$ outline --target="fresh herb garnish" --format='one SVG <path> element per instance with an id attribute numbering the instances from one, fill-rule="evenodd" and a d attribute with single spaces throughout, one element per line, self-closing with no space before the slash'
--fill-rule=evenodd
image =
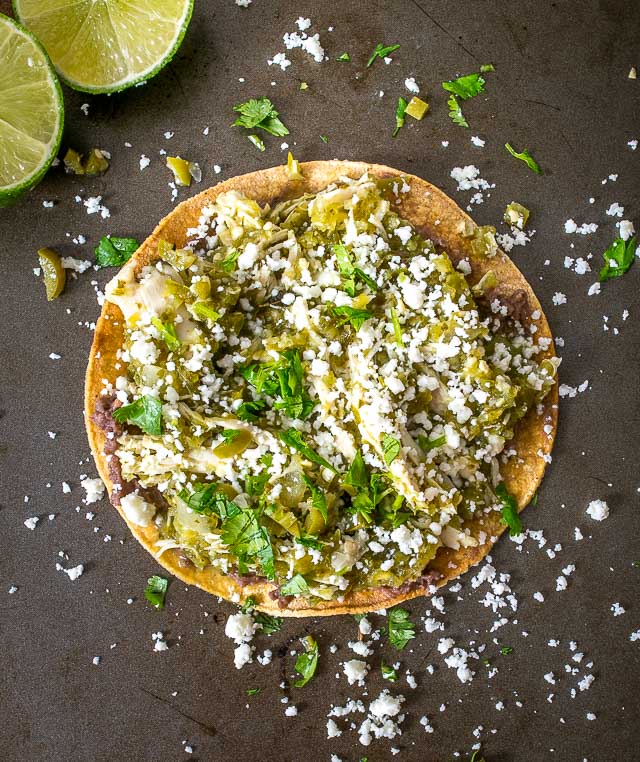
<path id="1" fill-rule="evenodd" d="M 361 516 L 366 523 L 371 523 L 373 519 L 373 514 L 384 497 L 391 493 L 391 489 L 387 488 L 383 475 L 379 473 L 370 474 L 359 449 L 343 480 L 344 484 L 350 486 L 356 494 L 351 499 L 350 512 Z"/>
<path id="2" fill-rule="evenodd" d="M 387 664 L 383 658 L 381 665 L 382 678 L 392 682 L 396 682 L 398 678 L 396 670 L 392 666 Z"/>
<path id="3" fill-rule="evenodd" d="M 240 114 L 232 126 L 240 126 L 248 129 L 259 128 L 274 136 L 284 136 L 289 134 L 289 131 L 279 118 L 279 114 L 269 99 L 265 97 L 261 97 L 256 99 L 251 99 L 243 103 L 235 105 L 233 110 Z"/>
<path id="4" fill-rule="evenodd" d="M 474 751 L 469 761 L 470 762 L 486 762 L 484 756 L 480 757 L 481 756 L 477 756 L 482 752 L 479 749 Z"/>
<path id="5" fill-rule="evenodd" d="M 247 382 L 255 389 L 258 394 L 265 394 L 276 399 L 274 409 L 283 411 L 291 418 L 305 419 L 309 416 L 315 404 L 305 390 L 303 380 L 303 369 L 299 351 L 295 349 L 290 349 L 280 353 L 280 360 L 261 363 L 253 363 L 241 369 L 241 373 Z"/>
<path id="6" fill-rule="evenodd" d="M 261 688 L 251 688 L 246 690 L 246 694 L 250 697 L 258 695 L 261 691 Z"/>
<path id="7" fill-rule="evenodd" d="M 128 261 L 139 246 L 139 242 L 135 239 L 131 238 L 122 238 L 107 236 L 101 238 L 97 246 L 94 251 L 96 258 L 96 263 L 99 267 L 116 266 L 121 266 Z"/>
<path id="8" fill-rule="evenodd" d="M 162 609 L 164 606 L 166 593 L 168 586 L 168 580 L 157 575 L 148 578 L 148 583 L 144 593 L 146 599 L 157 609 Z"/>
<path id="9" fill-rule="evenodd" d="M 295 665 L 296 671 L 301 675 L 300 679 L 294 682 L 295 687 L 300 688 L 307 684 L 314 675 L 317 667 L 319 655 L 318 645 L 312 635 L 307 635 L 302 641 L 305 651 L 297 657 Z"/>
<path id="10" fill-rule="evenodd" d="M 128 422 L 137 426 L 146 433 L 152 436 L 162 436 L 162 403 L 157 398 L 146 395 L 129 404 L 121 407 L 113 411 L 113 417 L 116 422 L 121 423 Z"/>
<path id="11" fill-rule="evenodd" d="M 356 332 L 360 330 L 366 320 L 373 318 L 373 314 L 367 310 L 363 309 L 358 309 L 347 306 L 334 306 L 332 309 L 336 316 L 343 318 L 337 325 L 341 326 L 347 323 L 350 323 Z"/>
<path id="12" fill-rule="evenodd" d="M 242 432 L 241 430 L 231 429 L 226 429 L 221 431 L 221 435 L 226 443 L 231 443 L 240 436 L 241 436 Z"/>
<path id="13" fill-rule="evenodd" d="M 480 72 L 482 73 L 493 72 L 495 71 L 495 67 L 493 64 L 489 63 L 490 64 L 484 64 L 480 66 Z"/>
<path id="14" fill-rule="evenodd" d="M 514 649 L 512 648 L 514 647 L 507 646 L 500 648 L 500 653 L 503 655 L 508 655 L 512 653 Z"/>
<path id="15" fill-rule="evenodd" d="M 344 52 L 344 53 L 337 57 L 335 61 L 342 62 L 349 62 L 351 61 L 351 57 L 349 53 L 348 52 Z"/>
<path id="16" fill-rule="evenodd" d="M 602 255 L 605 263 L 599 274 L 599 281 L 602 282 L 621 276 L 629 270 L 635 260 L 636 242 L 636 237 L 634 236 L 626 241 L 619 237 L 610 246 Z"/>
<path id="17" fill-rule="evenodd" d="M 328 144 L 328 137 L 325 135 L 319 135 L 320 139 L 323 143 Z"/>
<path id="18" fill-rule="evenodd" d="M 261 414 L 267 407 L 266 401 L 262 400 L 255 400 L 241 403 L 236 412 L 237 417 L 241 420 L 247 422 L 256 422 Z"/>
<path id="19" fill-rule="evenodd" d="M 200 320 L 210 321 L 215 324 L 220 317 L 220 315 L 214 308 L 212 303 L 208 301 L 202 300 L 193 303 L 190 307 L 193 314 Z"/>
<path id="20" fill-rule="evenodd" d="M 419 445 L 423 451 L 427 452 L 432 449 L 440 447 L 446 443 L 447 439 L 446 435 L 442 435 L 439 437 L 433 439 L 429 439 L 423 435 L 418 435 L 417 440 Z"/>
<path id="21" fill-rule="evenodd" d="M 400 441 L 394 437 L 388 434 L 384 434 L 382 441 L 382 447 L 383 455 L 386 465 L 390 466 L 400 453 L 401 445 Z"/>
<path id="22" fill-rule="evenodd" d="M 456 96 L 465 100 L 476 96 L 484 91 L 485 79 L 478 73 L 473 73 L 458 78 L 454 80 L 447 81 L 442 83 L 442 88 Z"/>
<path id="23" fill-rule="evenodd" d="M 382 43 L 378 43 L 375 48 L 368 61 L 366 67 L 370 68 L 377 58 L 383 59 L 396 50 L 400 48 L 400 44 L 394 44 L 386 46 Z"/>
<path id="24" fill-rule="evenodd" d="M 518 513 L 518 508 L 516 500 L 507 490 L 503 481 L 495 489 L 495 493 L 502 503 L 501 515 L 503 519 L 508 526 L 510 535 L 515 536 L 522 533 L 522 523 Z"/>
<path id="25" fill-rule="evenodd" d="M 454 123 L 460 126 L 467 128 L 470 127 L 455 96 L 451 95 L 447 102 L 449 109 L 449 116 Z"/>
<path id="26" fill-rule="evenodd" d="M 320 512 L 326 525 L 328 520 L 327 503 L 325 493 L 319 488 L 315 484 L 306 474 L 303 474 L 303 478 L 311 493 L 311 502 L 314 509 Z"/>
<path id="27" fill-rule="evenodd" d="M 269 480 L 269 473 L 265 468 L 262 472 L 256 475 L 251 474 L 247 474 L 245 478 L 244 488 L 246 493 L 251 497 L 258 497 L 262 495 Z"/>
<path id="28" fill-rule="evenodd" d="M 255 608 L 256 602 L 255 598 L 253 596 L 249 596 L 242 605 L 241 610 L 242 613 L 248 613 Z"/>
<path id="29" fill-rule="evenodd" d="M 176 351 L 181 345 L 181 341 L 177 336 L 174 324 L 169 322 L 163 323 L 159 318 L 153 317 L 150 322 L 157 328 L 160 333 L 162 338 L 170 351 Z"/>
<path id="30" fill-rule="evenodd" d="M 390 311 L 391 317 L 394 333 L 394 337 L 397 344 L 402 347 L 404 346 L 403 335 L 402 328 L 395 308 L 391 307 Z"/>
<path id="31" fill-rule="evenodd" d="M 316 536 L 311 535 L 301 536 L 294 540 L 301 545 L 318 550 L 322 548 L 323 544 Z"/>
<path id="32" fill-rule="evenodd" d="M 305 596 L 310 594 L 308 585 L 304 577 L 300 574 L 296 574 L 295 576 L 280 586 L 280 594 L 283 596 Z"/>
<path id="33" fill-rule="evenodd" d="M 533 171 L 538 174 L 542 174 L 542 170 L 526 148 L 519 152 L 518 152 L 512 147 L 510 143 L 506 143 L 505 147 L 510 154 L 516 158 L 522 161 Z"/>
<path id="34" fill-rule="evenodd" d="M 378 284 L 360 268 L 355 266 L 345 245 L 339 244 L 331 247 L 336 257 L 336 261 L 341 275 L 343 279 L 344 289 L 346 293 L 352 297 L 356 296 L 357 285 L 357 281 L 360 281 L 368 286 L 372 291 L 378 291 Z"/>
<path id="35" fill-rule="evenodd" d="M 388 612 L 389 642 L 398 650 L 403 650 L 409 641 L 415 637 L 415 627 L 410 619 L 408 610 L 400 608 L 395 608 Z"/>
<path id="36" fill-rule="evenodd" d="M 337 469 L 330 463 L 318 454 L 305 442 L 302 434 L 297 430 L 292 428 L 284 432 L 278 432 L 279 437 L 285 444 L 301 453 L 305 458 L 312 462 L 329 469 L 334 473 L 337 473 Z"/>
<path id="37" fill-rule="evenodd" d="M 404 126 L 405 122 L 405 114 L 408 104 L 405 98 L 399 97 L 396 109 L 395 116 L 396 123 L 395 128 L 392 134 L 392 138 L 396 137 L 400 129 Z"/>
<path id="38" fill-rule="evenodd" d="M 248 135 L 248 140 L 261 152 L 265 152 L 265 145 L 263 140 L 258 136 L 254 134 Z"/>
<path id="39" fill-rule="evenodd" d="M 283 619 L 279 617 L 275 617 L 257 610 L 253 615 L 255 623 L 259 625 L 263 634 L 269 635 L 274 633 L 280 631 L 283 623 Z"/>

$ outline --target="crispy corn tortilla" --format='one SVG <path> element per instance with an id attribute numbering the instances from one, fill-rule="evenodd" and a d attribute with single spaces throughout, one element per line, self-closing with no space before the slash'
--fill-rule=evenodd
<path id="1" fill-rule="evenodd" d="M 180 204 L 164 218 L 122 270 L 136 273 L 155 260 L 158 240 L 165 239 L 179 247 L 185 246 L 187 228 L 196 227 L 201 207 L 214 201 L 219 194 L 232 190 L 242 192 L 262 205 L 317 192 L 342 177 L 358 178 L 366 172 L 375 177 L 406 176 L 411 191 L 402 194 L 396 210 L 424 236 L 446 251 L 455 263 L 467 257 L 473 269 L 468 281 L 475 284 L 488 269 L 495 272 L 499 285 L 493 294 L 500 300 L 517 293 L 522 300 L 525 294 L 529 309 L 523 320 L 525 325 L 536 324 L 537 336 L 551 339 L 549 349 L 538 358 L 555 356 L 549 326 L 534 292 L 512 261 L 502 251 L 490 259 L 474 258 L 468 240 L 461 235 L 462 223 L 471 220 L 453 200 L 428 182 L 382 165 L 342 161 L 319 161 L 300 164 L 304 180 L 289 180 L 286 167 L 280 166 L 232 178 L 217 185 Z M 312 607 L 301 597 L 278 601 L 269 595 L 276 587 L 266 580 L 245 584 L 210 567 L 199 570 L 183 561 L 178 550 L 167 550 L 158 559 L 159 563 L 177 577 L 210 593 L 239 603 L 252 596 L 260 610 L 295 617 L 367 612 L 388 607 L 428 593 L 428 585 L 396 588 L 378 588 L 347 593 L 342 600 L 320 601 Z M 542 479 L 546 463 L 544 457 L 551 452 L 557 426 L 558 390 L 556 383 L 538 409 L 532 409 L 519 423 L 514 437 L 506 449 L 515 449 L 518 454 L 500 467 L 506 486 L 516 499 L 521 511 L 530 501 Z M 107 459 L 104 454 L 105 434 L 91 419 L 105 380 L 113 383 L 122 370 L 118 368 L 117 353 L 123 344 L 124 326 L 120 308 L 106 301 L 96 328 L 86 376 L 85 420 L 91 447 L 100 474 L 111 494 L 113 490 Z M 506 527 L 497 511 L 466 524 L 477 539 L 483 531 L 486 541 L 476 547 L 454 550 L 442 546 L 424 571 L 432 574 L 433 584 L 441 586 L 456 578 L 487 555 Z M 155 545 L 159 532 L 153 524 L 144 528 L 128 522 L 122 510 L 118 509 L 134 536 L 154 556 L 157 552 Z M 552 427 L 550 435 L 543 432 L 544 425 Z"/>

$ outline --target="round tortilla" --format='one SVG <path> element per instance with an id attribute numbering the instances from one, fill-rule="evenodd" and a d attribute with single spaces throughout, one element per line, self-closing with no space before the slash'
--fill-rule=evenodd
<path id="1" fill-rule="evenodd" d="M 366 172 L 375 177 L 406 177 L 411 189 L 401 195 L 395 210 L 424 236 L 446 251 L 455 263 L 466 257 L 473 268 L 468 280 L 475 284 L 489 269 L 496 273 L 498 285 L 493 294 L 500 300 L 515 294 L 522 299 L 525 293 L 529 309 L 522 319 L 524 326 L 537 325 L 536 336 L 549 338 L 549 349 L 537 358 L 554 357 L 554 346 L 549 326 L 534 292 L 512 261 L 502 251 L 490 259 L 474 257 L 469 242 L 461 235 L 462 223 L 471 219 L 453 200 L 428 182 L 386 166 L 337 160 L 304 163 L 300 165 L 304 180 L 289 180 L 285 166 L 262 170 L 229 179 L 183 202 L 164 218 L 122 270 L 136 273 L 157 258 L 156 251 L 159 239 L 168 240 L 179 248 L 185 245 L 187 228 L 196 227 L 201 207 L 214 201 L 219 194 L 233 190 L 242 192 L 262 205 L 317 192 L 343 177 L 358 178 Z M 179 551 L 169 549 L 158 558 L 159 563 L 178 578 L 217 596 L 240 603 L 252 595 L 259 610 L 285 616 L 309 616 L 363 613 L 393 606 L 405 600 L 428 594 L 428 586 L 372 589 L 347 593 L 342 600 L 320 601 L 311 607 L 305 598 L 287 598 L 286 605 L 269 595 L 276 587 L 266 580 L 244 584 L 212 567 L 199 570 L 181 560 Z M 557 381 L 538 409 L 532 409 L 518 424 L 515 435 L 506 448 L 518 453 L 500 468 L 507 488 L 516 499 L 521 511 L 530 501 L 542 479 L 546 463 L 545 458 L 551 452 L 557 426 L 558 388 Z M 122 314 L 117 306 L 105 301 L 96 329 L 86 376 L 85 401 L 85 420 L 90 444 L 100 474 L 110 494 L 113 490 L 107 459 L 104 454 L 105 434 L 91 419 L 105 380 L 112 383 L 123 370 L 116 357 L 124 339 Z M 442 547 L 424 571 L 432 574 L 433 585 L 441 586 L 456 578 L 487 555 L 506 527 L 499 513 L 495 511 L 465 524 L 477 539 L 483 532 L 485 541 L 476 547 L 456 550 Z M 118 508 L 134 536 L 154 556 L 157 552 L 155 546 L 159 533 L 154 524 L 144 528 L 131 523 Z M 551 426 L 551 433 L 545 433 L 544 426 Z"/>

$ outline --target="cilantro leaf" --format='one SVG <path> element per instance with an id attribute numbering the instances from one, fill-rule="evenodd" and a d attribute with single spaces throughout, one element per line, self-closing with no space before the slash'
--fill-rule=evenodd
<path id="1" fill-rule="evenodd" d="M 424 452 L 440 447 L 446 444 L 447 439 L 446 435 L 442 435 L 439 437 L 433 439 L 429 439 L 423 435 L 418 435 L 417 440 L 419 445 Z"/>
<path id="2" fill-rule="evenodd" d="M 222 520 L 232 517 L 242 512 L 242 509 L 223 492 L 219 490 L 217 483 L 208 483 L 206 484 L 196 485 L 194 491 L 190 493 L 185 489 L 181 490 L 178 496 L 185 502 L 192 511 L 201 515 L 214 515 L 218 517 Z"/>
<path id="3" fill-rule="evenodd" d="M 242 613 L 247 613 L 254 609 L 256 604 L 256 600 L 253 596 L 249 596 L 242 605 L 241 610 Z"/>
<path id="4" fill-rule="evenodd" d="M 504 482 L 500 482 L 495 489 L 495 493 L 502 503 L 501 515 L 503 519 L 508 526 L 510 535 L 515 536 L 522 533 L 522 525 L 521 520 L 518 514 L 518 507 L 515 498 L 509 493 L 504 484 Z"/>
<path id="5" fill-rule="evenodd" d="M 260 525 L 257 511 L 250 509 L 241 510 L 223 521 L 221 537 L 223 542 L 228 545 L 232 553 L 238 557 L 240 571 L 246 566 L 248 560 L 256 560 L 269 580 L 275 579 L 275 560 L 273 550 L 267 529 Z"/>
<path id="6" fill-rule="evenodd" d="M 326 525 L 328 520 L 327 503 L 325 493 L 319 488 L 315 484 L 306 474 L 303 474 L 304 481 L 311 493 L 311 500 L 313 508 L 320 512 Z"/>
<path id="7" fill-rule="evenodd" d="M 396 137 L 400 129 L 404 126 L 405 122 L 405 114 L 408 104 L 408 102 L 402 97 L 399 96 L 395 114 L 396 124 L 395 128 L 392 134 L 392 138 Z"/>
<path id="8" fill-rule="evenodd" d="M 254 134 L 248 135 L 248 140 L 261 152 L 265 152 L 265 145 L 263 140 L 258 136 Z"/>
<path id="9" fill-rule="evenodd" d="M 165 598 L 168 586 L 168 579 L 155 575 L 147 579 L 148 583 L 144 593 L 146 599 L 157 609 L 162 609 L 164 606 Z"/>
<path id="10" fill-rule="evenodd" d="M 280 353 L 281 360 L 262 363 L 253 363 L 241 369 L 241 373 L 250 385 L 254 387 L 258 394 L 265 394 L 275 399 L 274 409 L 283 411 L 291 418 L 305 419 L 309 416 L 315 405 L 305 389 L 303 381 L 303 370 L 299 350 L 295 349 L 290 349 Z"/>
<path id="11" fill-rule="evenodd" d="M 347 249 L 343 244 L 338 244 L 331 247 L 336 257 L 336 261 L 340 273 L 343 278 L 344 288 L 345 292 L 353 298 L 356 294 L 356 281 L 361 281 L 374 291 L 378 291 L 378 286 L 376 282 L 360 268 L 355 266 Z"/>
<path id="12" fill-rule="evenodd" d="M 328 144 L 328 137 L 325 135 L 319 135 L 320 138 L 323 143 Z"/>
<path id="13" fill-rule="evenodd" d="M 476 96 L 484 91 L 485 79 L 478 73 L 473 73 L 468 75 L 463 76 L 456 79 L 441 83 L 443 89 L 464 100 L 471 98 Z"/>
<path id="14" fill-rule="evenodd" d="M 294 682 L 295 687 L 300 688 L 307 684 L 314 675 L 317 667 L 319 656 L 319 652 L 318 645 L 312 635 L 307 635 L 302 641 L 305 651 L 297 657 L 295 665 L 296 671 L 301 675 L 300 679 Z"/>
<path id="15" fill-rule="evenodd" d="M 231 126 L 240 126 L 249 129 L 257 128 L 262 129 L 272 135 L 277 136 L 284 136 L 289 134 L 289 131 L 279 118 L 279 114 L 269 99 L 265 97 L 261 97 L 257 99 L 251 99 L 243 103 L 235 105 L 233 110 L 241 114 Z M 249 139 L 256 138 L 253 142 L 260 150 L 264 150 L 264 145 L 260 139 L 255 136 L 249 136 Z M 261 149 L 259 144 L 263 144 Z"/>
<path id="16" fill-rule="evenodd" d="M 310 591 L 307 583 L 304 577 L 300 574 L 296 574 L 295 576 L 280 586 L 280 594 L 283 596 L 304 596 L 309 595 Z"/>
<path id="17" fill-rule="evenodd" d="M 602 282 L 621 276 L 629 270 L 635 260 L 636 242 L 636 237 L 634 236 L 626 241 L 619 237 L 610 246 L 602 255 L 605 263 L 599 274 L 599 281 Z"/>
<path id="18" fill-rule="evenodd" d="M 369 477 L 365 463 L 361 451 L 358 450 L 350 467 L 344 477 L 343 482 L 351 486 L 356 490 L 366 490 L 369 486 Z"/>
<path id="19" fill-rule="evenodd" d="M 162 436 L 162 403 L 157 398 L 146 395 L 127 405 L 120 407 L 113 411 L 113 419 L 119 423 L 123 423 L 128 422 L 137 426 L 146 433 L 152 436 Z"/>
<path id="20" fill-rule="evenodd" d="M 99 267 L 116 266 L 121 266 L 129 260 L 133 254 L 139 247 L 139 242 L 135 239 L 106 236 L 101 238 L 97 246 L 94 251 L 96 258 L 96 263 Z"/>
<path id="21" fill-rule="evenodd" d="M 314 451 L 304 440 L 303 435 L 297 430 L 292 428 L 284 432 L 278 432 L 279 438 L 287 445 L 291 448 L 299 452 L 310 461 L 327 468 L 337 474 L 337 469 L 330 463 Z"/>
<path id="22" fill-rule="evenodd" d="M 375 48 L 368 61 L 366 65 L 367 68 L 371 67 L 377 58 L 383 59 L 396 50 L 400 48 L 400 44 L 394 44 L 386 46 L 382 43 L 378 43 Z"/>
<path id="23" fill-rule="evenodd" d="M 400 608 L 394 608 L 388 613 L 389 641 L 398 651 L 404 649 L 408 642 L 415 637 L 415 629 L 414 625 L 411 621 L 407 610 Z"/>
<path id="24" fill-rule="evenodd" d="M 256 400 L 241 403 L 236 412 L 238 418 L 243 421 L 249 422 L 253 422 L 257 421 L 260 415 L 267 407 L 266 401 L 262 400 Z"/>
<path id="25" fill-rule="evenodd" d="M 246 690 L 246 695 L 250 697 L 258 695 L 261 691 L 261 688 L 251 688 Z"/>
<path id="26" fill-rule="evenodd" d="M 398 678 L 397 673 L 393 666 L 387 664 L 383 658 L 381 665 L 382 678 L 390 681 L 395 682 Z"/>
<path id="27" fill-rule="evenodd" d="M 516 158 L 522 161 L 533 171 L 538 174 L 542 174 L 542 170 L 526 148 L 521 152 L 517 152 L 509 143 L 505 143 L 505 147 L 510 154 Z"/>
<path id="28" fill-rule="evenodd" d="M 449 116 L 454 123 L 468 129 L 469 125 L 465 118 L 456 98 L 455 95 L 451 95 L 447 102 L 449 109 Z"/>
<path id="29" fill-rule="evenodd" d="M 344 53 L 337 57 L 335 61 L 342 62 L 349 62 L 351 61 L 351 57 L 349 53 L 348 52 L 344 52 Z"/>
<path id="30" fill-rule="evenodd" d="M 512 648 L 514 647 L 506 646 L 501 648 L 500 653 L 503 655 L 508 655 L 512 653 L 514 649 Z"/>
<path id="31" fill-rule="evenodd" d="M 256 497 L 262 495 L 269 480 L 270 475 L 265 468 L 262 472 L 256 475 L 246 474 L 244 488 L 247 495 Z"/>
<path id="32" fill-rule="evenodd" d="M 232 126 L 240 126 L 249 129 L 261 125 L 259 124 L 272 114 L 274 107 L 271 101 L 265 97 L 261 97 L 256 99 L 252 98 L 240 104 L 234 105 L 233 110 L 240 114 L 236 119 Z"/>
<path id="33" fill-rule="evenodd" d="M 259 625 L 261 629 L 261 632 L 268 635 L 280 631 L 283 623 L 283 618 L 271 616 L 271 615 L 258 611 L 253 614 L 254 622 Z"/>
<path id="34" fill-rule="evenodd" d="M 339 327 L 347 323 L 350 323 L 356 332 L 360 330 L 366 320 L 373 318 L 373 314 L 365 309 L 358 309 L 347 306 L 334 306 L 332 308 L 335 315 L 343 318 L 338 324 Z"/>
<path id="35" fill-rule="evenodd" d="M 241 253 L 239 249 L 233 249 L 227 254 L 221 262 L 221 266 L 225 273 L 232 273 L 235 269 L 237 260 Z"/>
<path id="36" fill-rule="evenodd" d="M 382 441 L 383 456 L 386 464 L 390 466 L 400 453 L 401 445 L 400 441 L 394 437 L 388 434 L 384 434 Z"/>
<path id="37" fill-rule="evenodd" d="M 384 497 L 391 493 L 386 484 L 383 475 L 379 473 L 370 474 L 364 461 L 361 451 L 358 451 L 349 469 L 343 478 L 343 483 L 351 487 L 355 493 L 352 497 L 350 512 L 361 516 L 366 523 L 371 523 L 374 512 Z"/>
<path id="38" fill-rule="evenodd" d="M 181 346 L 181 342 L 177 335 L 174 324 L 169 322 L 163 323 L 158 317 L 152 317 L 151 322 L 160 332 L 162 338 L 170 351 L 176 351 Z"/>

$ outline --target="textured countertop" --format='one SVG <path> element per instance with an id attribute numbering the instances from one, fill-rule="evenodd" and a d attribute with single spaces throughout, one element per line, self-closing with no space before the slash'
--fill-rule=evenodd
<path id="1" fill-rule="evenodd" d="M 171 65 L 147 85 L 113 97 L 89 97 L 65 88 L 66 124 L 63 146 L 110 150 L 112 168 L 102 177 L 85 181 L 54 168 L 38 188 L 12 208 L 0 211 L 0 538 L 0 756 L 4 760 L 327 760 L 334 754 L 346 762 L 395 759 L 436 761 L 468 758 L 479 738 L 487 762 L 522 760 L 631 760 L 637 752 L 640 643 L 629 638 L 638 628 L 640 458 L 638 383 L 640 266 L 588 297 L 618 219 L 605 213 L 617 201 L 640 228 L 640 154 L 626 143 L 640 137 L 640 84 L 626 77 L 638 54 L 640 5 L 626 2 L 430 2 L 426 0 L 293 2 L 256 0 L 245 10 L 230 0 L 200 1 L 181 50 Z M 339 663 L 354 656 L 345 644 L 357 635 L 352 617 L 286 621 L 280 633 L 253 642 L 274 652 L 272 664 L 236 670 L 224 623 L 234 607 L 172 580 L 164 611 L 154 611 L 143 598 L 146 579 L 160 568 L 133 539 L 109 501 L 83 506 L 80 474 L 95 476 L 82 419 L 83 376 L 98 308 L 94 286 L 101 288 L 113 271 L 84 272 L 50 305 L 34 272 L 37 248 L 47 244 L 66 256 L 93 259 L 94 246 L 105 233 L 144 238 L 174 205 L 160 149 L 201 163 L 203 183 L 179 191 L 178 201 L 226 177 L 283 162 L 280 139 L 266 136 L 267 150 L 259 154 L 232 124 L 234 103 L 262 94 L 272 98 L 292 134 L 286 139 L 299 159 L 360 159 L 388 164 L 427 178 L 466 207 L 471 193 L 458 193 L 450 171 L 472 163 L 494 187 L 471 212 L 478 223 L 499 227 L 505 205 L 514 199 L 531 209 L 532 241 L 511 254 L 536 291 L 562 347 L 561 383 L 575 388 L 587 380 L 588 389 L 562 400 L 558 441 L 537 504 L 522 514 L 526 528 L 543 530 L 546 546 L 529 539 L 521 548 L 503 537 L 492 555 L 497 574 L 506 573 L 518 610 L 483 606 L 489 584 L 473 589 L 467 574 L 459 592 L 443 591 L 444 614 L 424 598 L 406 604 L 418 626 L 418 636 L 401 654 L 377 644 L 365 698 L 362 689 L 348 686 Z M 406 697 L 402 736 L 363 747 L 344 719 L 342 737 L 326 740 L 327 712 L 350 697 L 371 701 L 385 687 Z M 451 124 L 440 82 L 492 62 L 485 94 L 462 104 L 471 129 Z M 299 16 L 310 17 L 330 60 L 318 64 L 299 49 L 287 54 L 293 64 L 284 72 L 268 64 Z M 322 647 L 318 675 L 304 690 L 278 687 L 294 673 L 290 649 L 309 631 Z M 391 136 L 397 99 L 413 75 L 432 108 L 421 123 L 410 120 L 394 141 Z M 462 684 L 435 647 L 442 636 L 468 650 L 485 646 L 471 682 Z M 504 151 L 505 141 L 530 149 L 545 171 L 538 177 Z M 363 66 L 376 42 L 402 43 L 389 65 Z M 74 195 L 102 197 L 111 217 L 89 216 Z M 600 225 L 593 236 L 567 235 L 563 223 L 568 219 Z M 380 658 L 401 663 L 399 682 L 391 686 L 379 674 Z M 593 499 L 607 500 L 611 516 L 599 524 L 584 512 Z M 565 257 L 585 257 L 594 271 L 581 275 L 565 266 Z M 66 568 L 82 563 L 85 573 L 74 582 L 55 568 L 59 560 Z M 430 609 L 445 629 L 428 634 L 422 620 Z M 162 631 L 169 651 L 154 653 L 152 635 Z M 556 580 L 570 564 L 566 591 L 556 591 Z M 286 717 L 283 696 L 298 708 L 298 716 Z M 596 677 L 587 691 L 577 686 L 589 673 Z M 32 532 L 22 523 L 33 515 L 41 518 Z M 418 721 L 425 714 L 434 728 L 428 735 Z M 415 690 L 405 682 L 406 669 L 415 676 Z M 503 616 L 509 621 L 492 633 L 492 624 Z M 476 135 L 487 141 L 482 149 L 469 140 Z M 347 50 L 352 63 L 334 61 Z M 614 602 L 627 611 L 614 617 Z M 140 172 L 141 154 L 151 163 Z"/>

